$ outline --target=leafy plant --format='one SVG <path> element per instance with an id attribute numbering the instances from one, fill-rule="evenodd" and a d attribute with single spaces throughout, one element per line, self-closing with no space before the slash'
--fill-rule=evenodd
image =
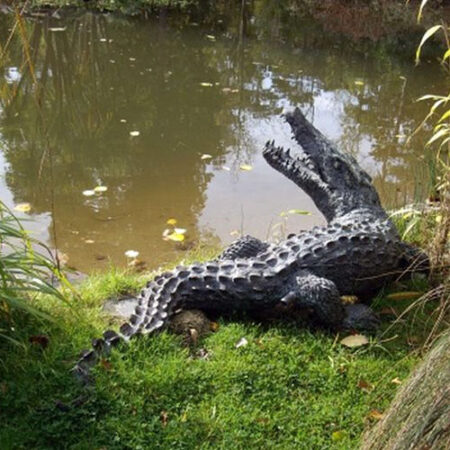
<path id="1" fill-rule="evenodd" d="M 0 318 L 7 328 L 0 330 L 0 337 L 17 342 L 11 335 L 14 330 L 13 321 L 13 314 L 18 310 L 24 311 L 35 316 L 48 319 L 49 315 L 34 307 L 33 302 L 36 295 L 41 294 L 49 294 L 64 300 L 64 295 L 52 285 L 51 278 L 63 279 L 51 256 L 51 252 L 45 245 L 30 237 L 18 219 L 4 203 L 0 202 Z"/>

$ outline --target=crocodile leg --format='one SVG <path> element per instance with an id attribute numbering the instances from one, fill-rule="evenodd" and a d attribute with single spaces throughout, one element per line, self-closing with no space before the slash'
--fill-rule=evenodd
<path id="1" fill-rule="evenodd" d="M 340 294 L 335 284 L 330 280 L 315 275 L 307 270 L 303 270 L 297 274 L 294 285 L 289 293 L 280 300 L 287 304 L 293 303 L 300 307 L 312 309 L 314 314 L 319 322 L 323 325 L 330 328 L 335 329 L 340 327 L 345 317 L 345 311 L 340 299 Z"/>

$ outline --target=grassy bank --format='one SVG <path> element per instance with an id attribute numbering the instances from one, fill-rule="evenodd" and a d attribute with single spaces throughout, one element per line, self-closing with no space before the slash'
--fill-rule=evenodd
<path id="1" fill-rule="evenodd" d="M 35 318 L 13 317 L 9 324 L 16 327 L 23 345 L 19 347 L 0 340 L 0 439 L 2 449 L 16 448 L 133 449 L 255 448 L 342 449 L 356 448 L 363 428 L 378 418 L 393 397 L 398 387 L 418 359 L 410 350 L 421 341 L 417 327 L 413 334 L 400 324 L 382 338 L 372 340 L 368 346 L 350 350 L 339 343 L 342 337 L 303 327 L 294 322 L 257 323 L 251 320 L 221 320 L 217 330 L 199 341 L 196 347 L 188 348 L 183 345 L 181 337 L 165 332 L 155 337 L 133 341 L 125 351 L 116 351 L 96 368 L 96 387 L 86 393 L 68 373 L 77 354 L 105 329 L 118 321 L 101 311 L 104 299 L 121 293 L 135 291 L 148 278 L 112 270 L 106 274 L 91 277 L 70 297 L 69 305 L 43 296 L 34 305 L 53 314 L 54 322 L 41 322 Z M 384 318 L 385 329 L 393 317 L 386 309 L 386 300 L 377 300 L 377 307 Z M 407 297 L 396 301 L 395 308 L 399 309 L 410 303 Z M 248 345 L 236 348 L 236 344 L 244 336 Z"/>

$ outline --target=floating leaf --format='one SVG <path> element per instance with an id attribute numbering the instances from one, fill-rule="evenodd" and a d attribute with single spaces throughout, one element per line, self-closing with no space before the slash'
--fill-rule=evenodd
<path id="1" fill-rule="evenodd" d="M 131 137 L 136 137 L 140 135 L 140 132 L 138 131 L 132 131 L 129 133 Z"/>
<path id="2" fill-rule="evenodd" d="M 396 301 L 403 300 L 413 300 L 418 298 L 422 296 L 422 292 L 412 291 L 408 291 L 404 292 L 400 292 L 388 294 L 386 297 L 387 299 Z"/>
<path id="3" fill-rule="evenodd" d="M 347 347 L 352 348 L 359 347 L 365 345 L 366 345 L 370 342 L 366 336 L 359 334 L 355 334 L 357 335 L 351 335 L 344 338 L 340 341 L 341 344 Z"/>
<path id="4" fill-rule="evenodd" d="M 94 189 L 95 192 L 98 193 L 106 192 L 109 189 L 105 186 L 96 186 Z"/>
<path id="5" fill-rule="evenodd" d="M 95 241 L 91 239 L 86 239 L 83 241 L 87 244 L 93 244 Z"/>
<path id="6" fill-rule="evenodd" d="M 211 41 L 215 41 L 216 39 L 217 38 L 213 35 L 206 35 L 206 38 Z"/>
<path id="7" fill-rule="evenodd" d="M 212 157 L 212 155 L 208 154 L 203 154 L 200 159 L 203 160 L 211 159 Z"/>
<path id="8" fill-rule="evenodd" d="M 169 225 L 173 225 L 172 226 L 176 224 L 177 222 L 177 220 L 173 218 L 169 218 L 171 219 L 168 219 L 166 223 Z"/>
<path id="9" fill-rule="evenodd" d="M 96 190 L 84 190 L 82 193 L 83 195 L 88 197 L 90 196 L 94 196 L 96 192 L 94 191 Z"/>
<path id="10" fill-rule="evenodd" d="M 22 212 L 28 212 L 31 210 L 31 206 L 30 203 L 18 203 L 14 208 L 15 211 Z"/>
<path id="11" fill-rule="evenodd" d="M 61 32 L 66 30 L 66 27 L 52 27 L 48 29 L 50 30 L 48 31 L 57 32 Z"/>
<path id="12" fill-rule="evenodd" d="M 202 82 L 199 84 L 203 87 L 212 87 L 214 86 L 213 83 L 207 82 Z"/>
<path id="13" fill-rule="evenodd" d="M 127 120 L 125 119 L 120 119 L 120 122 L 123 123 L 127 123 Z"/>
<path id="14" fill-rule="evenodd" d="M 248 345 L 248 340 L 244 337 L 242 338 L 236 343 L 235 348 L 238 348 L 243 347 Z"/>
<path id="15" fill-rule="evenodd" d="M 134 250 L 128 250 L 125 252 L 125 256 L 129 258 L 136 258 L 139 254 L 139 252 Z"/>
<path id="16" fill-rule="evenodd" d="M 280 215 L 292 214 L 305 215 L 311 215 L 311 213 L 309 211 L 297 209 L 291 209 L 286 212 L 282 212 Z"/>
<path id="17" fill-rule="evenodd" d="M 356 80 L 355 79 L 354 84 L 358 86 L 363 86 L 364 84 L 364 82 L 360 80 Z"/>
<path id="18" fill-rule="evenodd" d="M 163 238 L 164 240 L 168 240 L 176 242 L 181 242 L 185 240 L 185 238 L 184 234 L 173 232 L 170 230 L 165 230 L 163 233 Z"/>
<path id="19" fill-rule="evenodd" d="M 250 171 L 254 168 L 251 165 L 247 164 L 242 164 L 240 167 L 241 170 L 246 171 Z"/>

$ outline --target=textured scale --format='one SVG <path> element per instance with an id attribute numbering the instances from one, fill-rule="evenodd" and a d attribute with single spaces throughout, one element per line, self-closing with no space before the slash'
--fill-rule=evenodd
<path id="1" fill-rule="evenodd" d="M 292 302 L 312 310 L 318 322 L 330 328 L 374 329 L 378 320 L 368 307 L 362 304 L 343 307 L 339 295 L 371 295 L 415 262 L 418 270 L 427 268 L 427 257 L 416 249 L 402 242 L 382 207 L 369 177 L 351 156 L 341 154 L 297 110 L 286 117 L 300 148 L 295 153 L 275 146 L 273 142 L 267 142 L 263 155 L 270 165 L 293 181 L 309 194 L 328 221 L 328 227 L 315 227 L 310 232 L 303 231 L 276 245 L 267 243 L 250 236 L 244 236 L 226 249 L 216 260 L 177 267 L 154 278 L 140 293 L 134 315 L 117 331 L 107 330 L 101 339 L 93 339 L 93 349 L 82 353 L 73 371 L 86 383 L 90 370 L 101 354 L 107 354 L 110 348 L 139 334 L 151 334 L 164 328 L 173 314 L 181 308 L 221 312 L 233 310 L 256 310 Z"/>

